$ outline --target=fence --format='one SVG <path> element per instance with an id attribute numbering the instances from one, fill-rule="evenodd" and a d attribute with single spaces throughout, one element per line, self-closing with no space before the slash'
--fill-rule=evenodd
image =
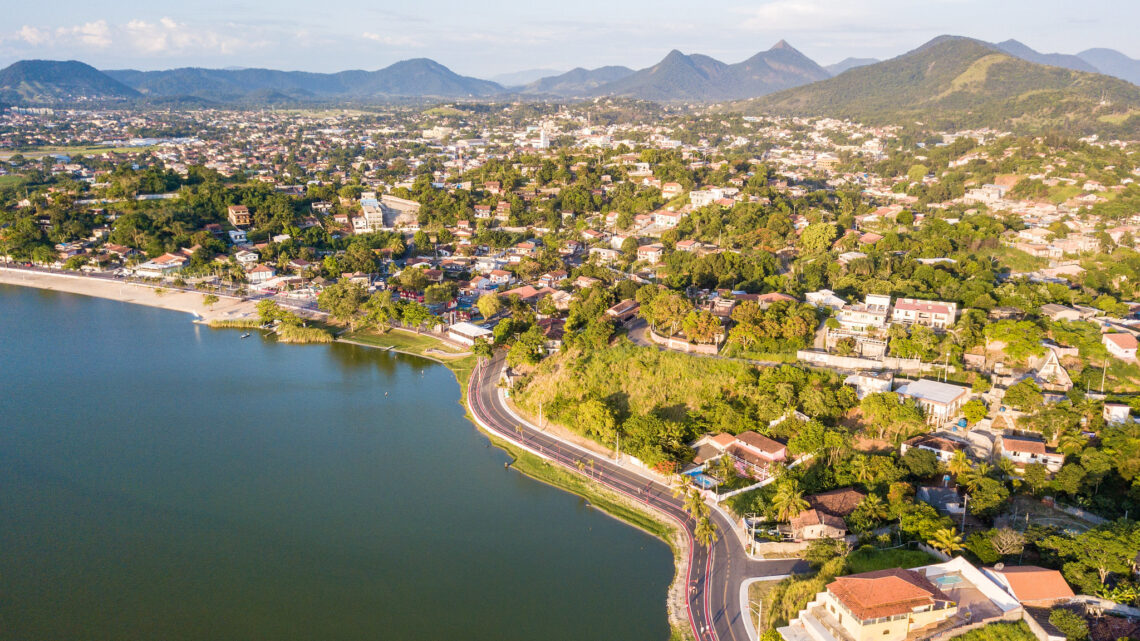
<path id="1" fill-rule="evenodd" d="M 1080 508 L 1073 506 L 1064 505 L 1059 503 L 1054 503 L 1055 508 L 1065 513 L 1097 525 L 1101 525 L 1109 522 L 1108 520 Z"/>

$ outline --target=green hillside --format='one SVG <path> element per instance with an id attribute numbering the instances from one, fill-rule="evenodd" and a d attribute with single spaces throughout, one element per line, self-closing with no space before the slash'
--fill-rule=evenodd
<path id="1" fill-rule="evenodd" d="M 932 127 L 948 129 L 982 127 L 1028 131 L 1058 130 L 1081 134 L 1098 133 L 1128 137 L 1140 134 L 1140 87 L 1108 76 L 1036 64 L 1007 55 L 984 43 L 972 39 L 944 36 L 898 58 L 857 68 L 830 79 L 732 105 L 745 112 L 791 115 L 815 115 L 848 118 L 870 124 L 908 124 L 919 122 Z"/>

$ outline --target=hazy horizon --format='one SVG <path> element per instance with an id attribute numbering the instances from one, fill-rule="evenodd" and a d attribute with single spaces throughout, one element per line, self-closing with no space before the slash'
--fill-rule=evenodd
<path id="1" fill-rule="evenodd" d="M 461 74 L 485 78 L 537 68 L 560 69 L 622 65 L 637 69 L 655 64 L 672 49 L 708 55 L 733 64 L 745 59 L 783 39 L 823 66 L 850 57 L 884 59 L 900 55 L 943 33 L 995 42 L 1013 38 L 1043 53 L 1073 53 L 1104 46 L 1140 59 L 1140 49 L 1128 27 L 1140 18 L 1140 3 L 1121 6 L 1108 0 L 1095 0 L 1077 5 L 1060 2 L 949 0 L 915 3 L 902 0 L 772 0 L 756 3 L 713 0 L 702 5 L 636 0 L 618 5 L 594 0 L 541 7 L 510 0 L 489 7 L 450 0 L 427 1 L 413 7 L 369 6 L 358 0 L 341 0 L 316 6 L 296 0 L 282 0 L 269 7 L 253 2 L 227 3 L 216 0 L 192 0 L 160 9 L 132 0 L 107 8 L 66 0 L 54 3 L 25 3 L 9 9 L 8 27 L 0 30 L 0 66 L 31 58 L 80 60 L 101 69 L 130 68 L 148 70 L 181 67 L 252 67 L 319 72 L 380 69 L 405 58 L 431 58 Z"/>

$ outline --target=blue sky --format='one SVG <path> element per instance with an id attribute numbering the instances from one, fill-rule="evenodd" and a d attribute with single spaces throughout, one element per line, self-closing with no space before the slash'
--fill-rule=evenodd
<path id="1" fill-rule="evenodd" d="M 460 73 L 483 77 L 532 68 L 563 69 L 618 64 L 639 68 L 653 64 L 674 48 L 737 63 L 783 38 L 823 65 L 851 56 L 889 58 L 945 32 L 993 41 L 1015 38 L 1040 51 L 1074 53 L 1090 47 L 1110 47 L 1140 59 L 1140 41 L 1133 36 L 1140 17 L 1138 0 L 827 0 L 576 0 L 552 3 L 541 0 L 426 0 L 395 2 L 384 0 L 184 0 L 177 2 L 42 0 L 6 7 L 0 26 L 0 66 L 25 58 L 79 59 L 101 68 L 161 69 L 182 66 L 249 66 L 316 71 L 381 68 L 401 59 L 429 56 Z"/>

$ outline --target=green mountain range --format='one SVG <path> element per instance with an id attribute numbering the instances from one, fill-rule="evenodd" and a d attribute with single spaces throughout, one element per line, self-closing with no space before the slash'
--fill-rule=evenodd
<path id="1" fill-rule="evenodd" d="M 906 124 L 919 122 L 932 127 L 952 129 L 987 127 L 1032 132 L 1050 130 L 1079 134 L 1098 133 L 1128 136 L 1140 134 L 1140 87 L 1112 77 L 1039 64 L 1014 57 L 990 44 L 962 37 L 942 36 L 904 55 L 880 63 L 854 68 L 834 78 L 731 105 L 744 112 L 792 115 L 823 115 L 855 120 L 870 124 Z"/>
<path id="2" fill-rule="evenodd" d="M 24 60 L 0 70 L 0 101 L 16 103 L 54 103 L 64 101 L 82 101 L 86 99 L 131 99 L 140 95 L 137 91 L 111 78 L 93 67 L 77 61 Z"/>
<path id="3" fill-rule="evenodd" d="M 696 54 L 686 55 L 675 49 L 657 64 L 596 88 L 590 93 L 596 96 L 611 95 L 626 96 L 655 101 L 692 101 L 707 102 L 747 98 L 805 84 L 830 77 L 829 72 L 782 40 L 773 47 L 739 63 L 728 64 L 707 56 Z"/>

